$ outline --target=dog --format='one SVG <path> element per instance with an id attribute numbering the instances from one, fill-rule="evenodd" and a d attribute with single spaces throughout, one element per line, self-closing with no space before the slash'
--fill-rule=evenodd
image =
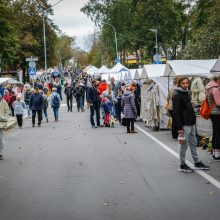
<path id="1" fill-rule="evenodd" d="M 110 127 L 115 127 L 116 122 L 114 116 L 111 115 L 110 118 Z"/>

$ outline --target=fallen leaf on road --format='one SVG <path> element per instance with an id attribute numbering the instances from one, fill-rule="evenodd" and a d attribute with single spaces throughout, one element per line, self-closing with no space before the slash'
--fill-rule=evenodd
<path id="1" fill-rule="evenodd" d="M 109 206 L 109 203 L 105 202 L 107 203 L 104 203 L 104 206 Z"/>
<path id="2" fill-rule="evenodd" d="M 79 163 L 80 167 L 81 166 L 84 164 L 81 160 Z"/>
<path id="3" fill-rule="evenodd" d="M 19 149 L 22 149 L 22 147 L 19 147 Z"/>
<path id="4" fill-rule="evenodd" d="M 23 164 L 21 163 L 23 162 L 19 162 L 19 165 Z"/>
<path id="5" fill-rule="evenodd" d="M 127 144 L 127 142 L 124 142 L 124 144 Z"/>
<path id="6" fill-rule="evenodd" d="M 215 194 L 212 192 L 207 192 L 204 194 L 212 196 Z"/>
<path id="7" fill-rule="evenodd" d="M 64 189 L 64 187 L 60 186 L 62 187 L 58 187 L 58 189 Z"/>
<path id="8" fill-rule="evenodd" d="M 208 182 L 207 180 L 206 184 L 210 184 L 209 180 Z"/>
<path id="9" fill-rule="evenodd" d="M 212 163 L 212 161 L 208 161 L 208 163 Z"/>

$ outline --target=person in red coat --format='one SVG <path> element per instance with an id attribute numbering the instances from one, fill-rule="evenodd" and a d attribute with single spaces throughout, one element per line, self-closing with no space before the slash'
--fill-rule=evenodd
<path id="1" fill-rule="evenodd" d="M 11 97 L 8 90 L 5 90 L 4 94 L 5 94 L 3 98 L 8 104 L 9 105 L 10 105 L 11 99 Z"/>
<path id="2" fill-rule="evenodd" d="M 16 101 L 16 95 L 14 91 L 12 91 L 10 97 L 11 98 L 10 101 L 9 106 L 11 110 L 11 115 L 14 116 L 15 116 L 14 113 L 13 103 Z"/>

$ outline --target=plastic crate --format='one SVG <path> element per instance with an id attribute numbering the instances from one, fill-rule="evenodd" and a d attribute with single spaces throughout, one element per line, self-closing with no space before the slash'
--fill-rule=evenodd
<path id="1" fill-rule="evenodd" d="M 205 119 L 200 116 L 197 116 L 196 122 L 196 126 L 197 132 L 199 136 L 210 137 L 212 136 L 212 131 L 213 133 L 212 127 L 212 123 L 210 119 L 208 120 Z"/>

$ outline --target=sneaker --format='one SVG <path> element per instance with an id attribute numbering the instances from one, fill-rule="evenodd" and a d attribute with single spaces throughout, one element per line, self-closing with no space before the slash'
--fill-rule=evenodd
<path id="1" fill-rule="evenodd" d="M 198 170 L 210 170 L 210 167 L 205 165 L 201 162 L 197 162 L 199 163 L 195 163 L 195 168 Z"/>
<path id="2" fill-rule="evenodd" d="M 127 133 L 131 133 L 131 131 L 127 131 Z"/>
<path id="3" fill-rule="evenodd" d="M 41 124 L 38 124 L 38 127 L 41 127 Z"/>
<path id="4" fill-rule="evenodd" d="M 49 121 L 47 117 L 46 120 L 47 124 Z"/>
<path id="5" fill-rule="evenodd" d="M 188 166 L 189 165 L 183 164 L 185 165 L 180 165 L 180 167 L 178 171 L 181 172 L 191 173 L 195 171 Z"/>
<path id="6" fill-rule="evenodd" d="M 132 134 L 137 133 L 138 133 L 138 132 L 134 130 L 135 131 L 131 131 L 131 133 L 134 133 Z"/>
<path id="7" fill-rule="evenodd" d="M 97 126 L 93 125 L 92 128 L 97 128 Z"/>
<path id="8" fill-rule="evenodd" d="M 35 125 L 32 125 L 32 127 L 35 127 Z"/>
<path id="9" fill-rule="evenodd" d="M 0 160 L 3 160 L 3 155 L 0 155 Z"/>

